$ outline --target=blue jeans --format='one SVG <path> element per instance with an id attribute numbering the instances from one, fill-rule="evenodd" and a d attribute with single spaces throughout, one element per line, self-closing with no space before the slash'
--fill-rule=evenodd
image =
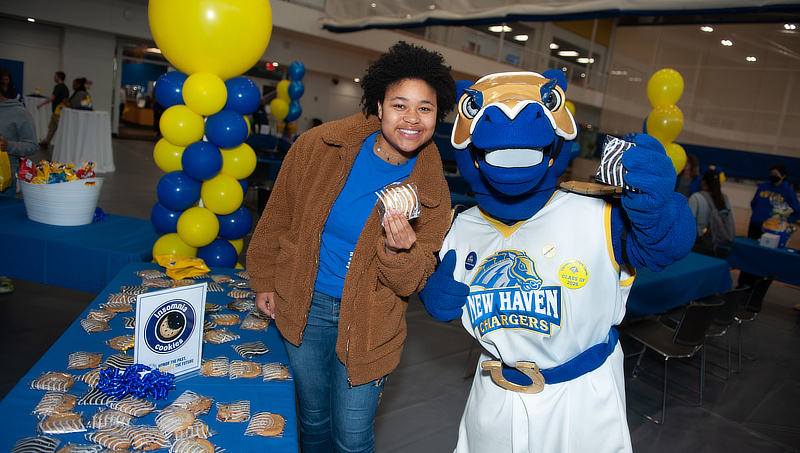
<path id="1" fill-rule="evenodd" d="M 350 386 L 344 365 L 335 354 L 338 331 L 340 300 L 315 291 L 313 297 L 307 323 L 300 348 L 284 341 L 293 372 L 297 395 L 301 451 L 305 453 L 326 452 L 374 452 L 374 420 L 386 377 L 360 386 Z"/>

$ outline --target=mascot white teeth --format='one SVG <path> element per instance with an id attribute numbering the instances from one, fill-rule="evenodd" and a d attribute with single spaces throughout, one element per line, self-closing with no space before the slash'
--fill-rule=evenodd
<path id="1" fill-rule="evenodd" d="M 687 255 L 694 243 L 695 221 L 684 196 L 674 192 L 675 170 L 662 145 L 649 135 L 637 134 L 634 145 L 624 152 L 625 185 L 618 200 L 572 193 L 557 186 L 569 162 L 571 143 L 577 135 L 576 123 L 565 106 L 567 83 L 562 71 L 550 70 L 541 75 L 533 72 L 500 73 L 458 84 L 458 114 L 451 140 L 460 174 L 469 182 L 479 205 L 457 215 L 440 251 L 441 263 L 419 295 L 427 310 L 437 320 L 445 322 L 460 318 L 465 329 L 484 347 L 460 426 L 456 452 L 619 452 L 632 450 L 626 417 L 622 352 L 614 326 L 621 323 L 636 267 L 658 270 Z"/>

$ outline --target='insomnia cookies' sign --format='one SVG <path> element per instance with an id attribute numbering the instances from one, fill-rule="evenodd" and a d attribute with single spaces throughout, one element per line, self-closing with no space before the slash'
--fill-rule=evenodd
<path id="1" fill-rule="evenodd" d="M 205 283 L 141 294 L 137 297 L 134 354 L 135 363 L 143 364 L 178 376 L 199 370 L 201 359 L 206 287 Z"/>

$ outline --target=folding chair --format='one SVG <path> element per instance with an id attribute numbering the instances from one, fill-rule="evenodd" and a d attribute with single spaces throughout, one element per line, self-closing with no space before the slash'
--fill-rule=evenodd
<path id="1" fill-rule="evenodd" d="M 738 357 L 738 371 L 741 370 L 742 348 L 742 325 L 747 322 L 753 322 L 755 329 L 755 352 L 754 356 L 744 356 L 751 360 L 757 360 L 758 356 L 758 315 L 762 309 L 764 299 L 769 288 L 776 276 L 769 276 L 757 280 L 753 282 L 750 294 L 748 299 L 744 305 L 739 306 L 735 314 L 734 321 L 739 324 Z"/>
<path id="2" fill-rule="evenodd" d="M 716 313 L 706 335 L 708 337 L 726 337 L 727 343 L 727 349 L 708 342 L 708 345 L 727 350 L 727 359 L 726 374 L 723 376 L 710 371 L 709 373 L 715 376 L 726 380 L 730 379 L 732 369 L 731 364 L 731 337 L 728 333 L 733 323 L 737 309 L 745 304 L 750 293 L 750 286 L 746 286 L 739 288 L 730 290 L 723 293 L 720 297 L 724 304 Z M 721 367 L 721 365 L 708 361 L 709 364 Z"/>
<path id="3" fill-rule="evenodd" d="M 661 418 L 658 419 L 632 408 L 636 412 L 656 424 L 663 424 L 665 419 L 668 369 L 669 359 L 694 357 L 697 352 L 701 352 L 701 363 L 699 377 L 699 392 L 700 399 L 698 405 L 702 405 L 705 371 L 705 351 L 703 347 L 708 329 L 717 310 L 724 305 L 721 301 L 708 304 L 693 302 L 687 306 L 676 328 L 672 329 L 665 325 L 653 320 L 643 320 L 620 329 L 624 333 L 642 344 L 642 348 L 638 355 L 637 361 L 632 373 L 634 379 L 638 378 L 639 369 L 644 354 L 649 348 L 662 356 L 664 363 Z"/>

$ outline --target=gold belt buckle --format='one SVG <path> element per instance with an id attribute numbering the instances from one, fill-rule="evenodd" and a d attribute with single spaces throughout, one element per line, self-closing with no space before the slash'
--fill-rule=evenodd
<path id="1" fill-rule="evenodd" d="M 536 364 L 532 362 L 526 362 L 520 361 L 515 363 L 515 368 L 531 379 L 532 383 L 525 386 L 510 382 L 503 377 L 502 372 L 502 361 L 486 361 L 481 363 L 482 369 L 490 371 L 492 380 L 499 386 L 505 389 L 519 393 L 534 394 L 541 392 L 544 388 L 545 380 Z"/>

